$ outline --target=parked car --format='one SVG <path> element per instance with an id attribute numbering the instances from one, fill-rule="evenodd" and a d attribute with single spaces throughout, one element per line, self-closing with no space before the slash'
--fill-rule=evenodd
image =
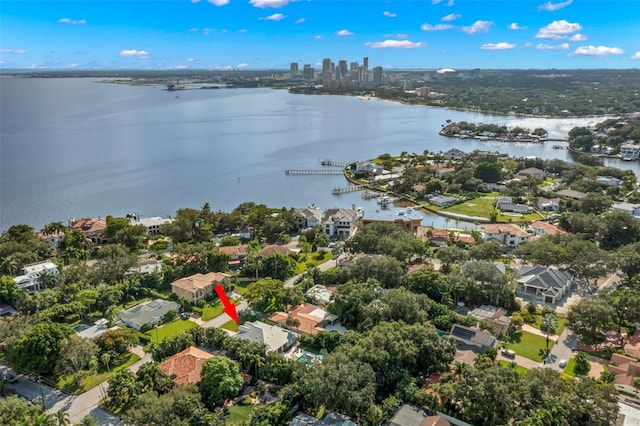
<path id="1" fill-rule="evenodd" d="M 18 379 L 17 375 L 10 370 L 5 370 L 2 374 L 5 381 L 12 384 L 12 383 L 16 383 L 18 380 Z"/>
<path id="2" fill-rule="evenodd" d="M 567 364 L 567 360 L 563 359 L 561 359 L 559 363 L 559 367 L 561 368 L 565 368 Z"/>
<path id="3" fill-rule="evenodd" d="M 513 350 L 507 349 L 503 350 L 502 351 L 502 355 L 506 357 L 513 358 L 515 358 L 516 353 Z"/>
<path id="4" fill-rule="evenodd" d="M 190 313 L 186 312 L 184 312 L 180 314 L 180 318 L 183 320 L 187 320 L 190 319 Z"/>

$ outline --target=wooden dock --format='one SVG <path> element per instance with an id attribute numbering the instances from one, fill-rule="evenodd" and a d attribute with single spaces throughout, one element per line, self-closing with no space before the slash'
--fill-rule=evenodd
<path id="1" fill-rule="evenodd" d="M 340 170 L 333 170 L 321 169 L 319 170 L 285 170 L 285 175 L 342 175 L 344 171 Z"/>
<path id="2" fill-rule="evenodd" d="M 321 161 L 321 165 L 324 166 L 339 167 L 344 168 L 348 165 L 348 163 L 338 162 L 327 159 L 328 160 L 323 160 Z"/>
<path id="3" fill-rule="evenodd" d="M 332 190 L 332 194 L 335 195 L 340 195 L 345 193 L 349 193 L 363 190 L 367 188 L 369 186 L 365 185 L 355 185 L 357 186 L 341 187 L 337 187 Z"/>

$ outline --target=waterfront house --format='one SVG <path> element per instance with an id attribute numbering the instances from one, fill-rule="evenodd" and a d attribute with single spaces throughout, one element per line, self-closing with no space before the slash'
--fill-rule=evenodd
<path id="1" fill-rule="evenodd" d="M 324 221 L 322 223 L 322 231 L 328 236 L 332 238 L 347 239 L 355 233 L 359 216 L 358 211 L 352 209 L 336 208 L 326 209 Z"/>
<path id="2" fill-rule="evenodd" d="M 259 321 L 249 322 L 249 321 L 239 326 L 237 334 L 233 335 L 234 338 L 251 341 L 255 343 L 266 345 L 269 352 L 273 352 L 280 353 L 284 352 L 292 346 L 296 340 L 296 335 L 290 331 L 280 327 L 272 325 Z"/>
<path id="3" fill-rule="evenodd" d="M 294 211 L 296 227 L 299 231 L 309 228 L 311 228 L 319 225 L 322 219 L 322 214 L 320 209 L 316 207 L 311 207 L 307 208 L 298 208 Z"/>
<path id="4" fill-rule="evenodd" d="M 428 196 L 428 201 L 432 204 L 440 207 L 444 207 L 449 206 L 455 204 L 458 200 L 458 198 L 454 197 L 435 194 L 432 194 Z"/>
<path id="5" fill-rule="evenodd" d="M 568 270 L 546 267 L 538 265 L 532 266 L 524 266 L 520 269 L 517 281 L 519 291 L 526 295 L 533 295 L 537 301 L 547 303 L 555 304 L 568 293 L 575 281 L 575 275 Z"/>
<path id="6" fill-rule="evenodd" d="M 82 219 L 71 219 L 69 222 L 69 227 L 73 230 L 82 232 L 87 238 L 91 240 L 92 244 L 99 245 L 107 242 L 103 234 L 106 228 L 106 220 L 102 218 L 84 218 Z"/>
<path id="7" fill-rule="evenodd" d="M 174 355 L 162 362 L 158 365 L 163 374 L 169 377 L 178 385 L 187 385 L 191 384 L 196 385 L 201 382 L 201 373 L 204 362 L 208 359 L 213 357 L 214 355 L 196 347 L 191 346 Z"/>
<path id="8" fill-rule="evenodd" d="M 56 249 L 60 248 L 65 239 L 66 233 L 60 231 L 50 234 L 37 233 L 37 236 L 41 239 L 46 241 L 51 247 Z"/>
<path id="9" fill-rule="evenodd" d="M 156 299 L 151 301 L 145 302 L 126 310 L 119 311 L 117 315 L 119 320 L 126 326 L 139 330 L 143 325 L 148 324 L 156 325 L 160 323 L 165 315 L 170 311 L 179 312 L 179 306 L 176 302 L 160 299 Z"/>
<path id="10" fill-rule="evenodd" d="M 378 164 L 372 161 L 361 161 L 356 163 L 355 172 L 366 172 L 372 175 L 381 175 L 384 171 L 384 167 L 380 164 Z"/>
<path id="11" fill-rule="evenodd" d="M 517 247 L 521 244 L 528 241 L 531 235 L 523 230 L 520 226 L 513 224 L 484 224 L 480 226 L 482 238 L 486 241 L 491 240 L 496 240 L 504 246 L 512 247 L 513 248 Z"/>
<path id="12" fill-rule="evenodd" d="M 620 157 L 624 160 L 636 160 L 640 159 L 640 145 L 629 143 L 625 143 L 620 146 Z"/>
<path id="13" fill-rule="evenodd" d="M 467 154 L 462 151 L 454 148 L 449 150 L 443 154 L 442 155 L 444 158 L 450 160 L 457 161 L 461 160 L 465 158 Z"/>
<path id="14" fill-rule="evenodd" d="M 213 293 L 215 286 L 221 284 L 226 280 L 230 280 L 231 276 L 227 274 L 218 272 L 211 272 L 204 275 L 199 273 L 175 281 L 171 283 L 172 293 L 176 294 L 178 298 L 182 298 L 193 304 L 197 303 Z"/>
<path id="15" fill-rule="evenodd" d="M 129 221 L 130 225 L 135 226 L 141 225 L 145 227 L 150 234 L 155 235 L 159 235 L 163 226 L 172 222 L 172 219 L 167 218 L 155 217 L 144 218 L 132 217 Z"/>
<path id="16" fill-rule="evenodd" d="M 14 282 L 17 284 L 18 288 L 27 290 L 30 293 L 41 290 L 40 277 L 44 274 L 50 274 L 58 277 L 59 273 L 57 265 L 50 261 L 43 261 L 26 265 L 23 268 L 23 274 L 14 278 Z"/>
<path id="17" fill-rule="evenodd" d="M 421 224 L 423 219 L 423 216 L 415 211 L 411 208 L 405 208 L 407 209 L 387 210 L 366 210 L 362 219 L 363 225 L 371 223 L 395 223 L 407 231 L 414 233 Z"/>

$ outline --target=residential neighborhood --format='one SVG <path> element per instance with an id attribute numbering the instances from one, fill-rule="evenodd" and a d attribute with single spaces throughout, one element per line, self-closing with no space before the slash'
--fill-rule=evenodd
<path id="1" fill-rule="evenodd" d="M 67 417 L 74 425 L 100 418 L 111 424 L 166 424 L 188 421 L 195 424 L 270 425 L 484 425 L 531 424 L 541 414 L 554 412 L 535 396 L 541 391 L 562 409 L 564 424 L 622 425 L 636 403 L 640 386 L 640 292 L 640 224 L 634 212 L 640 203 L 631 175 L 599 165 L 574 166 L 536 159 L 511 159 L 491 152 L 386 155 L 345 167 L 346 177 L 405 203 L 381 205 L 377 211 L 327 206 L 273 208 L 249 202 L 230 212 L 213 212 L 206 203 L 201 209 L 181 209 L 173 219 L 104 216 L 50 224 L 38 232 L 27 225 L 13 226 L 0 236 L 2 282 L 0 328 L 5 404 L 18 412 Z M 448 228 L 423 226 L 420 208 L 446 217 Z M 177 409 L 177 400 L 188 401 L 189 409 Z M 469 392 L 471 381 L 484 392 Z M 578 397 L 590 400 L 589 406 L 576 402 Z M 389 181 L 374 178 L 393 174 Z M 461 220 L 473 226 L 460 228 Z"/>

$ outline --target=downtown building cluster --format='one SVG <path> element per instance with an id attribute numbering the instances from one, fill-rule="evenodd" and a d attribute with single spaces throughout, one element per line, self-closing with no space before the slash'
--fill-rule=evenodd
<path id="1" fill-rule="evenodd" d="M 356 60 L 347 65 L 347 60 L 339 60 L 337 64 L 330 58 L 324 58 L 322 62 L 322 70 L 317 71 L 309 64 L 304 64 L 301 72 L 297 62 L 292 62 L 290 66 L 290 79 L 301 79 L 307 81 L 321 81 L 324 86 L 332 87 L 361 86 L 379 86 L 388 83 L 388 77 L 384 74 L 382 66 L 377 66 L 370 70 L 368 57 L 364 57 L 361 66 Z"/>

